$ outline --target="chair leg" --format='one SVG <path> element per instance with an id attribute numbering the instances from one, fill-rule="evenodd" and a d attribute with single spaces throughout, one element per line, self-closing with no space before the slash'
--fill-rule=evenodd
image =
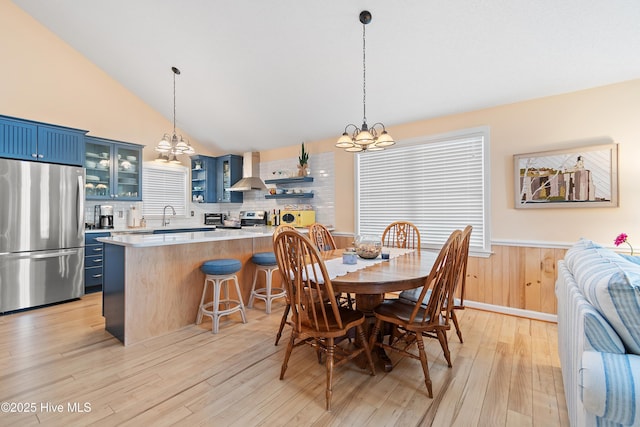
<path id="1" fill-rule="evenodd" d="M 275 344 L 273 345 L 277 346 L 280 338 L 281 338 L 284 327 L 287 321 L 288 316 L 290 309 L 290 307 L 288 303 L 285 307 L 285 309 L 281 320 L 280 325 L 278 332 L 276 336 Z"/>
<path id="2" fill-rule="evenodd" d="M 196 320 L 196 324 L 201 324 L 203 319 L 203 311 L 204 303 L 208 286 L 208 280 L 209 279 L 205 278 L 204 285 L 199 308 Z"/>
<path id="3" fill-rule="evenodd" d="M 448 347 L 448 343 L 445 330 L 439 329 L 440 330 L 435 331 L 443 351 L 443 353 L 448 364 L 449 369 L 450 368 L 452 367 L 449 348 Z"/>
<path id="4" fill-rule="evenodd" d="M 326 371 L 327 382 L 326 387 L 326 410 L 329 411 L 331 410 L 332 384 L 333 379 L 334 357 L 335 344 L 334 343 L 334 338 L 330 337 L 332 338 L 327 338 Z"/>
<path id="5" fill-rule="evenodd" d="M 456 314 L 455 315 L 455 310 L 452 310 L 451 313 L 451 318 L 454 324 L 460 343 L 463 343 L 463 340 L 461 331 Z"/>
<path id="6" fill-rule="evenodd" d="M 249 300 L 248 304 L 248 308 L 253 308 L 253 306 L 255 299 L 256 283 L 257 285 L 258 274 L 260 270 L 260 268 L 256 267 L 254 274 L 253 282 Z"/>
<path id="7" fill-rule="evenodd" d="M 271 270 L 264 270 L 265 276 L 265 283 L 266 293 L 267 297 L 265 301 L 266 303 L 266 307 L 265 311 L 267 315 L 271 313 L 272 299 L 272 295 L 271 297 L 272 291 L 272 274 Z"/>
<path id="8" fill-rule="evenodd" d="M 240 306 L 240 310 L 241 316 L 243 323 L 247 323 L 245 308 L 242 297 L 241 291 L 240 289 L 238 280 L 236 275 L 234 275 L 233 278 L 235 285 L 236 290 L 238 297 L 238 301 Z M 227 290 L 227 299 L 229 298 L 228 289 Z"/>
<path id="9" fill-rule="evenodd" d="M 432 383 L 430 378 L 427 358 L 425 350 L 424 345 L 422 334 L 416 333 L 416 339 L 421 363 L 424 374 L 425 380 L 425 384 L 427 388 L 429 398 L 433 398 L 432 387 Z"/>
<path id="10" fill-rule="evenodd" d="M 371 353 L 372 348 L 368 345 L 366 337 L 362 325 L 358 325 L 356 328 L 358 336 L 361 342 L 370 368 L 371 374 L 375 376 L 375 369 L 372 358 Z"/>
<path id="11" fill-rule="evenodd" d="M 213 285 L 213 304 L 212 309 L 213 313 L 212 318 L 212 333 L 218 333 L 219 329 L 219 321 L 220 317 L 219 313 L 220 297 L 222 283 L 216 278 Z"/>
<path id="12" fill-rule="evenodd" d="M 292 333 L 286 349 L 285 356 L 281 369 L 280 380 L 282 380 L 283 379 L 288 366 L 288 362 L 290 358 L 292 350 L 294 346 L 295 335 L 296 334 Z"/>

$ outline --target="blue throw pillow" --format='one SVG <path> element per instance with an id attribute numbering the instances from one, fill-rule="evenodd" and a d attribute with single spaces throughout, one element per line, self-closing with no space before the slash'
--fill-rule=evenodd
<path id="1" fill-rule="evenodd" d="M 640 265 L 640 257 L 638 256 L 634 256 L 623 254 L 619 254 L 620 256 L 624 258 L 624 259 L 636 264 Z"/>

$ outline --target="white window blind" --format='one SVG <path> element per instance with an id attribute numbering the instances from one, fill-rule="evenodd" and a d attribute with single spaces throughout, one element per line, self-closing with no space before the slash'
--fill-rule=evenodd
<path id="1" fill-rule="evenodd" d="M 170 205 L 174 207 L 177 216 L 186 216 L 188 203 L 187 191 L 188 168 L 177 165 L 162 165 L 152 162 L 145 162 L 144 166 L 143 183 L 143 215 L 147 217 L 162 216 L 165 205 Z"/>
<path id="2" fill-rule="evenodd" d="M 454 229 L 462 229 L 470 223 L 473 227 L 470 244 L 471 251 L 490 252 L 489 223 L 489 166 L 488 162 L 489 130 L 483 127 L 435 137 L 426 137 L 398 144 L 390 149 L 380 152 L 367 152 L 359 154 L 356 161 L 357 175 L 357 233 L 381 235 L 388 224 L 400 220 L 413 222 L 420 229 L 422 248 L 440 248 Z"/>

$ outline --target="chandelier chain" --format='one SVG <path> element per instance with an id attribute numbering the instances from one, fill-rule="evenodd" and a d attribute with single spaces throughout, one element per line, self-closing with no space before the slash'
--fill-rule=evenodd
<path id="1" fill-rule="evenodd" d="M 363 123 L 366 123 L 366 42 L 365 31 L 366 25 L 364 24 L 362 25 L 363 29 Z"/>
<path id="2" fill-rule="evenodd" d="M 176 156 L 182 154 L 191 155 L 195 153 L 195 152 L 188 140 L 185 140 L 182 135 L 178 135 L 176 131 L 176 75 L 180 75 L 180 70 L 175 67 L 171 67 L 173 74 L 173 130 L 172 134 L 165 133 L 155 149 L 160 153 L 156 161 L 176 163 L 180 163 Z"/>
<path id="3" fill-rule="evenodd" d="M 175 136 L 176 132 L 176 73 L 174 70 L 173 77 L 173 133 Z"/>
<path id="4" fill-rule="evenodd" d="M 337 148 L 341 148 L 348 152 L 357 153 L 367 151 L 380 151 L 395 144 L 394 140 L 387 132 L 383 123 L 379 122 L 375 123 L 371 126 L 367 126 L 366 107 L 366 26 L 371 22 L 372 17 L 370 11 L 362 10 L 359 15 L 359 20 L 362 24 L 362 90 L 363 120 L 361 128 L 351 122 L 346 126 L 343 133 L 338 139 L 335 145 Z M 353 130 L 351 134 L 348 131 Z"/>

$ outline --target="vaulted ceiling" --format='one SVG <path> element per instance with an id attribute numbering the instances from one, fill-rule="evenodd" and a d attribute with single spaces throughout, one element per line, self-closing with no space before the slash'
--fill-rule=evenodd
<path id="1" fill-rule="evenodd" d="M 366 113 L 369 124 L 381 121 L 388 126 L 640 78 L 640 3 L 636 0 L 482 0 L 407 0 L 329 1 L 307 0 L 108 0 L 13 0 L 15 3 L 116 80 L 170 120 L 173 113 L 173 65 L 182 70 L 176 81 L 177 125 L 201 143 L 217 150 L 237 153 L 299 144 L 300 142 L 338 137 L 348 123 L 362 124 L 363 112 L 362 26 L 357 18 L 361 10 L 369 10 L 374 17 L 366 29 Z"/>

